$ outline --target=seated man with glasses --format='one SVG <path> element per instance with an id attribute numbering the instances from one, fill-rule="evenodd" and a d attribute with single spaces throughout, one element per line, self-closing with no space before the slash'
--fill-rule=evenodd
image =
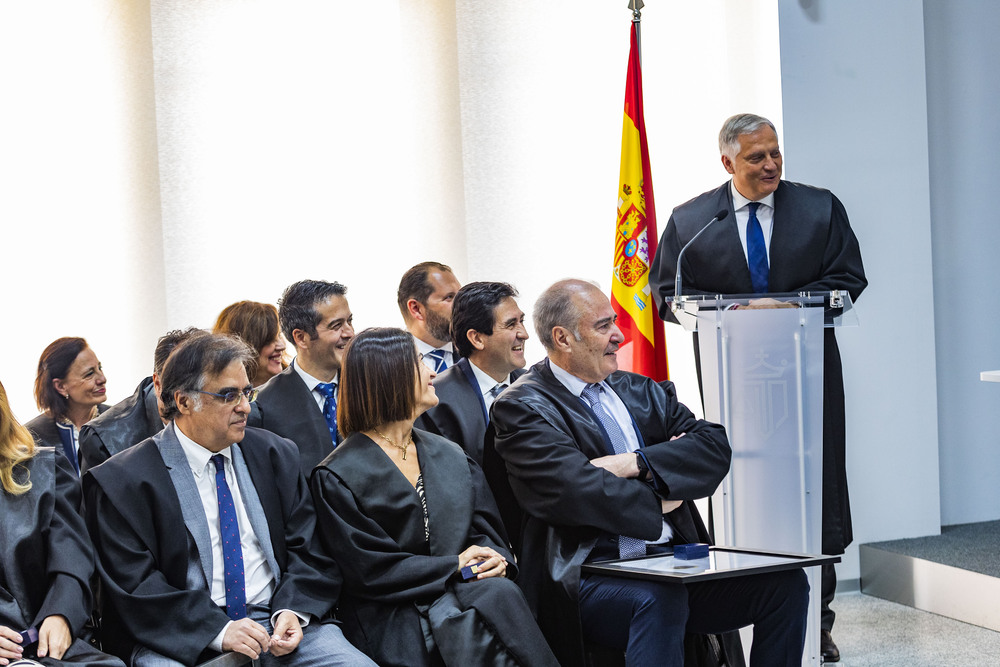
<path id="1" fill-rule="evenodd" d="M 337 564 L 323 554 L 314 536 L 315 516 L 309 491 L 300 473 L 298 451 L 294 444 L 269 432 L 246 426 L 255 392 L 244 368 L 253 351 L 237 338 L 221 334 L 208 334 L 187 339 L 167 360 L 161 378 L 162 417 L 170 422 L 163 431 L 90 470 L 84 478 L 88 528 L 96 546 L 102 582 L 104 647 L 135 667 L 197 664 L 223 651 L 235 651 L 270 665 L 373 665 L 370 660 L 353 647 L 330 619 L 343 582 Z"/>

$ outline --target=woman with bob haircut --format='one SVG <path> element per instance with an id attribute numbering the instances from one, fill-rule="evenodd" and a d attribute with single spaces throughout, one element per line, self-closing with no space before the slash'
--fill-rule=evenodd
<path id="1" fill-rule="evenodd" d="M 416 417 L 439 402 L 430 381 L 436 376 L 421 361 L 412 335 L 396 328 L 373 328 L 360 333 L 347 345 L 342 366 L 338 405 L 338 426 L 345 439 L 313 472 L 311 481 L 321 542 L 345 573 L 338 613 L 347 638 L 381 665 L 557 665 L 518 587 L 509 579 L 517 573 L 498 513 L 480 468 L 456 443 L 412 427 Z"/>
<path id="2" fill-rule="evenodd" d="M 30 433 L 12 415 L 4 387 L 0 383 L 0 514 L 3 518 L 3 537 L 0 541 L 0 666 L 16 661 L 31 664 L 57 665 L 62 662 L 110 667 L 123 667 L 123 662 L 94 648 L 79 637 L 94 605 L 90 582 L 95 566 L 93 551 L 80 511 L 81 494 L 79 482 L 68 461 L 49 447 L 37 447 Z"/>
<path id="3" fill-rule="evenodd" d="M 254 387 L 259 387 L 283 370 L 286 365 L 284 361 L 285 342 L 280 332 L 278 312 L 274 305 L 250 301 L 240 301 L 226 307 L 219 315 L 213 329 L 213 333 L 235 334 L 252 347 L 255 353 L 255 362 L 247 367 L 247 373 Z"/>
<path id="4" fill-rule="evenodd" d="M 34 387 L 34 394 L 37 405 L 42 414 L 25 424 L 40 446 L 53 447 L 63 452 L 79 475 L 79 432 L 83 425 L 107 409 L 106 378 L 97 356 L 82 337 L 62 337 L 50 343 L 40 355 Z"/>

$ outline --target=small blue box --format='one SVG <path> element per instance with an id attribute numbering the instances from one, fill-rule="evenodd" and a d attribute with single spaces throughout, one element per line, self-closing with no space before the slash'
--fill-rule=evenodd
<path id="1" fill-rule="evenodd" d="M 702 543 L 693 543 L 695 544 L 674 545 L 674 558 L 681 560 L 692 560 L 702 558 L 707 558 L 709 555 L 709 545 Z"/>

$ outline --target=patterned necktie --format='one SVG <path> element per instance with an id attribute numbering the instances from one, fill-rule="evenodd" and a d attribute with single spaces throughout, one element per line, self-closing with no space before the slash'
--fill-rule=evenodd
<path id="1" fill-rule="evenodd" d="M 598 384 L 588 384 L 582 393 L 582 397 L 591 407 L 610 439 L 615 454 L 628 453 L 628 448 L 624 433 L 618 423 L 600 402 L 600 395 L 604 388 Z M 620 534 L 619 539 L 619 553 L 621 558 L 628 558 L 646 555 L 646 543 L 642 540 Z"/>
<path id="2" fill-rule="evenodd" d="M 754 293 L 762 294 L 769 291 L 769 269 L 767 251 L 762 228 L 756 214 L 760 204 L 754 201 L 748 205 L 749 211 L 749 216 L 746 229 L 748 261 Z"/>
<path id="3" fill-rule="evenodd" d="M 500 383 L 495 386 L 489 392 L 493 397 L 495 399 L 509 386 L 505 383 Z"/>
<path id="4" fill-rule="evenodd" d="M 224 561 L 224 576 L 226 592 L 226 614 L 234 621 L 246 617 L 246 597 L 243 556 L 238 522 L 232 494 L 226 479 L 224 463 L 225 457 L 218 454 L 210 457 L 216 468 L 216 481 L 219 510 L 220 531 Z"/>
<path id="5" fill-rule="evenodd" d="M 442 372 L 448 368 L 448 366 L 445 360 L 445 351 L 439 349 L 435 349 L 425 354 L 425 358 L 429 358 L 433 360 L 435 365 L 434 370 L 436 374 Z"/>
<path id="6" fill-rule="evenodd" d="M 336 389 L 337 383 L 325 383 L 319 382 L 315 389 L 325 397 L 323 408 L 323 415 L 327 424 L 334 446 L 338 445 L 337 416 Z"/>

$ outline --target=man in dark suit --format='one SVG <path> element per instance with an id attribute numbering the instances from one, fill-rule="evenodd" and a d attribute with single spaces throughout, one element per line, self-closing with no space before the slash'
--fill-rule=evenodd
<path id="1" fill-rule="evenodd" d="M 139 385 L 133 395 L 125 399 L 83 426 L 80 431 L 80 454 L 81 474 L 106 460 L 111 456 L 154 435 L 163 429 L 164 422 L 160 416 L 158 395 L 160 374 L 167 358 L 174 348 L 193 334 L 204 332 L 192 327 L 187 329 L 170 331 L 158 340 L 154 353 L 153 375 L 144 379 Z"/>
<path id="2" fill-rule="evenodd" d="M 728 211 L 726 218 L 712 225 L 685 251 L 682 272 L 682 293 L 743 294 L 847 291 L 855 302 L 867 284 L 858 242 L 841 202 L 830 191 L 781 180 L 782 158 L 774 125 L 758 115 L 740 114 L 726 120 L 719 137 L 722 164 L 733 180 L 676 208 L 665 228 L 657 250 L 650 280 L 661 317 L 676 322 L 665 298 L 673 296 L 679 251 L 720 211 Z M 841 361 L 834 328 L 826 328 L 824 340 L 823 505 L 823 553 L 842 554 L 853 538 L 847 485 L 844 391 Z M 833 564 L 822 567 L 821 651 L 827 663 L 839 660 L 839 652 L 831 636 L 834 614 L 828 605 L 835 595 L 836 577 Z M 752 305 L 768 305 L 764 300 Z"/>
<path id="3" fill-rule="evenodd" d="M 299 449 L 301 470 L 307 479 L 313 468 L 331 452 L 339 441 L 336 424 L 336 401 L 340 364 L 345 347 L 354 336 L 353 318 L 346 296 L 346 287 L 336 282 L 304 280 L 287 287 L 279 303 L 279 318 L 284 335 L 295 347 L 296 357 L 288 368 L 272 378 L 261 388 L 256 404 L 259 413 L 251 419 L 250 425 L 260 427 L 293 441 Z"/>
<path id="4" fill-rule="evenodd" d="M 255 352 L 237 338 L 219 333 L 193 337 L 176 349 L 164 367 L 161 380 L 162 416 L 172 422 L 163 431 L 92 469 L 84 479 L 88 525 L 98 553 L 104 597 L 104 644 L 135 667 L 194 664 L 222 651 L 236 651 L 266 664 L 319 665 L 373 665 L 344 638 L 339 628 L 328 619 L 340 593 L 341 575 L 335 563 L 321 554 L 314 536 L 315 517 L 310 494 L 299 469 L 295 445 L 270 433 L 246 427 L 254 392 L 244 368 Z"/>
<path id="5" fill-rule="evenodd" d="M 438 405 L 420 416 L 415 425 L 419 428 L 433 432 L 461 445 L 470 457 L 482 466 L 484 437 L 489 420 L 489 411 L 495 398 L 521 375 L 525 366 L 524 343 L 529 337 L 524 325 L 524 314 L 515 301 L 518 292 L 509 284 L 496 282 L 478 282 L 465 285 L 458 292 L 454 300 L 451 323 L 454 344 L 462 357 L 456 364 L 439 374 L 433 382 L 439 401 Z"/>
<path id="6" fill-rule="evenodd" d="M 496 450 L 505 462 L 512 489 L 524 512 L 519 582 L 562 664 L 582 664 L 582 636 L 594 643 L 625 650 L 630 664 L 684 665 L 684 632 L 716 633 L 754 624 L 751 665 L 800 665 L 804 639 L 809 584 L 801 570 L 696 583 L 689 586 L 580 574 L 584 562 L 655 553 L 675 543 L 707 541 L 707 532 L 692 501 L 710 495 L 728 471 L 731 453 L 723 427 L 697 419 L 678 401 L 672 384 L 617 370 L 616 352 L 623 338 L 608 298 L 589 282 L 566 279 L 548 288 L 534 305 L 535 328 L 549 357 L 536 365 L 495 401 L 492 411 Z"/>
<path id="7" fill-rule="evenodd" d="M 397 292 L 397 302 L 407 330 L 413 335 L 424 362 L 434 373 L 440 373 L 450 367 L 458 360 L 459 356 L 453 345 L 450 330 L 451 315 L 454 298 L 461 286 L 450 267 L 438 262 L 428 261 L 416 265 L 407 270 L 401 279 Z"/>

